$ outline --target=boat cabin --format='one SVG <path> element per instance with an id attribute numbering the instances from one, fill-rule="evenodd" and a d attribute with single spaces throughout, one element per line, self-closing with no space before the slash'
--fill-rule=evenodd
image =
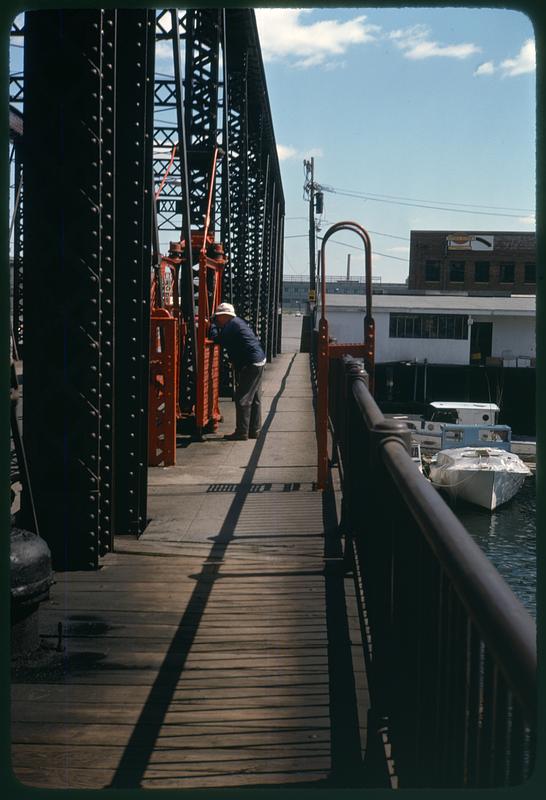
<path id="1" fill-rule="evenodd" d="M 440 449 L 482 447 L 500 449 L 511 453 L 511 427 L 506 425 L 474 425 L 442 424 L 441 429 L 441 440 Z"/>
<path id="2" fill-rule="evenodd" d="M 477 431 L 476 436 L 486 435 L 483 430 L 493 427 L 504 430 L 507 426 L 497 426 L 496 424 L 500 411 L 499 406 L 493 403 L 480 403 L 449 401 L 436 401 L 429 403 L 424 416 L 410 415 L 393 415 L 393 418 L 404 422 L 411 431 L 414 440 L 423 446 L 434 450 L 439 449 L 444 449 L 442 442 L 443 429 L 447 426 L 464 426 L 479 427 L 483 434 Z M 445 446 L 459 447 L 480 445 L 479 438 L 471 444 L 454 444 Z M 483 442 L 488 440 L 483 440 L 480 446 L 487 446 Z M 507 449 L 511 451 L 511 444 Z"/>
<path id="3" fill-rule="evenodd" d="M 455 402 L 451 401 L 437 401 L 429 403 L 427 410 L 426 419 L 431 422 L 464 425 L 495 425 L 497 421 L 500 410 L 497 404 L 490 403 Z"/>

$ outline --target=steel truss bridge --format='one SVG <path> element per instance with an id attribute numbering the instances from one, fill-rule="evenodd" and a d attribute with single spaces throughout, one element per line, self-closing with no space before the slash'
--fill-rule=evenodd
<path id="1" fill-rule="evenodd" d="M 146 525 L 150 275 L 159 253 L 154 230 L 154 196 L 157 192 L 156 223 L 161 247 L 203 228 L 214 150 L 221 154 L 214 175 L 209 229 L 222 244 L 227 260 L 223 275 L 223 296 L 257 330 L 269 361 L 280 351 L 284 199 L 261 53 L 253 10 L 204 9 L 148 10 L 34 11 L 13 24 L 12 36 L 19 45 L 24 38 L 24 72 L 10 77 L 10 125 L 16 202 L 13 226 L 13 333 L 19 356 L 24 354 L 25 440 L 40 526 L 57 562 L 69 567 L 94 568 L 113 545 L 114 532 L 140 534 Z M 189 326 L 181 376 L 182 391 L 191 399 L 195 394 L 195 326 Z M 194 264 L 181 299 L 191 319 L 198 309 L 199 273 Z M 229 390 L 230 375 L 224 366 L 221 383 Z"/>
<path id="2" fill-rule="evenodd" d="M 409 433 L 401 423 L 384 418 L 373 397 L 373 328 L 370 260 L 365 344 L 332 344 L 324 318 L 312 340 L 311 374 L 301 355 L 278 358 L 271 369 L 277 388 L 264 428 L 271 426 L 288 380 L 310 416 L 312 406 L 311 375 L 316 375 L 318 474 L 305 493 L 287 471 L 316 443 L 307 425 L 284 431 L 287 455 L 276 484 L 252 482 L 267 438 L 261 434 L 237 484 L 211 484 L 206 491 L 235 491 L 215 537 L 207 530 L 185 553 L 156 532 L 129 543 L 124 539 L 96 572 L 119 534 L 141 535 L 147 524 L 148 416 L 153 288 L 169 239 L 180 247 L 207 231 L 222 253 L 222 293 L 257 330 L 270 362 L 280 353 L 284 199 L 254 11 L 208 9 L 32 11 L 11 32 L 24 46 L 24 72 L 12 75 L 10 101 L 13 262 L 12 349 L 16 361 L 24 360 L 24 440 L 31 478 L 18 525 L 32 531 L 35 512 L 58 574 L 55 601 L 42 629 L 57 625 L 58 646 L 49 648 L 51 671 L 28 663 L 14 684 L 13 725 L 20 770 L 40 785 L 137 787 L 147 780 L 181 781 L 187 737 L 203 736 L 208 760 L 242 731 L 258 739 L 254 781 L 272 769 L 271 742 L 308 778 L 315 757 L 329 773 L 323 787 L 480 788 L 515 787 L 532 780 L 537 743 L 536 628 L 533 620 L 409 456 Z M 179 388 L 183 400 L 193 403 L 199 388 L 197 324 L 208 288 L 189 245 L 180 279 L 180 296 L 186 329 Z M 240 519 L 254 534 L 225 554 Z M 196 692 L 181 679 L 208 659 Z M 177 496 L 170 509 L 158 491 L 155 511 L 186 514 Z M 237 745 L 246 758 L 233 779 L 243 785 L 249 766 L 247 740 Z M 72 598 L 87 591 L 82 619 L 72 619 Z M 285 698 L 300 682 L 314 692 L 295 697 L 299 712 Z M 176 628 L 168 644 L 156 634 L 157 620 Z M 68 754 L 90 746 L 71 777 Z M 62 647 L 60 614 L 68 630 L 73 664 Z M 89 569 L 83 591 L 69 572 Z M 139 594 L 139 582 L 154 574 L 154 589 Z M 339 482 L 340 520 L 331 481 L 333 470 Z M 296 731 L 303 731 L 299 761 L 293 749 Z M 202 780 L 191 764 L 182 780 Z M 220 380 L 229 392 L 230 376 L 225 364 Z M 134 635 L 143 620 L 153 634 Z M 180 689 L 191 702 L 181 713 Z M 141 564 L 123 560 L 137 551 Z M 346 596 L 352 597 L 354 612 L 347 614 Z M 208 778 L 218 786 L 213 764 Z"/>

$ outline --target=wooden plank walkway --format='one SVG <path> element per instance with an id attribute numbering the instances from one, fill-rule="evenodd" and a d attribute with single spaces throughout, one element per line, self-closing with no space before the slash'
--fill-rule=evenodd
<path id="1" fill-rule="evenodd" d="M 321 493 L 313 491 L 316 457 L 308 356 L 286 353 L 267 366 L 264 388 L 265 421 L 263 435 L 257 441 L 192 443 L 179 449 L 177 467 L 150 470 L 149 526 L 141 538 L 117 537 L 116 551 L 104 558 L 100 571 L 57 574 L 50 601 L 41 607 L 43 645 L 39 657 L 17 667 L 12 684 L 12 753 L 14 774 L 26 785 L 53 788 L 182 788 L 328 785 L 332 778 L 333 739 L 332 718 L 348 712 L 331 680 L 333 650 L 350 640 L 338 611 L 328 610 L 328 579 L 325 570 L 324 508 Z M 232 430 L 234 405 L 224 400 L 222 407 L 226 420 L 219 434 Z"/>

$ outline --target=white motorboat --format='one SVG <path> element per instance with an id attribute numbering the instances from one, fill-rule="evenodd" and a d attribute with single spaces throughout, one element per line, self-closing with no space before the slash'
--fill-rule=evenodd
<path id="1" fill-rule="evenodd" d="M 499 447 L 477 447 L 450 448 L 440 451 L 430 465 L 430 479 L 435 486 L 446 489 L 450 495 L 491 510 L 508 501 L 519 491 L 531 471 L 517 455 Z"/>

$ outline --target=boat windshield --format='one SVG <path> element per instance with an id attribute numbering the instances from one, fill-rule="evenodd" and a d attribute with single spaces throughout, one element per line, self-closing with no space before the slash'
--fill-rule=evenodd
<path id="1" fill-rule="evenodd" d="M 456 409 L 436 409 L 432 408 L 432 411 L 428 419 L 433 422 L 438 422 L 452 424 L 456 424 L 458 421 L 458 413 Z"/>

